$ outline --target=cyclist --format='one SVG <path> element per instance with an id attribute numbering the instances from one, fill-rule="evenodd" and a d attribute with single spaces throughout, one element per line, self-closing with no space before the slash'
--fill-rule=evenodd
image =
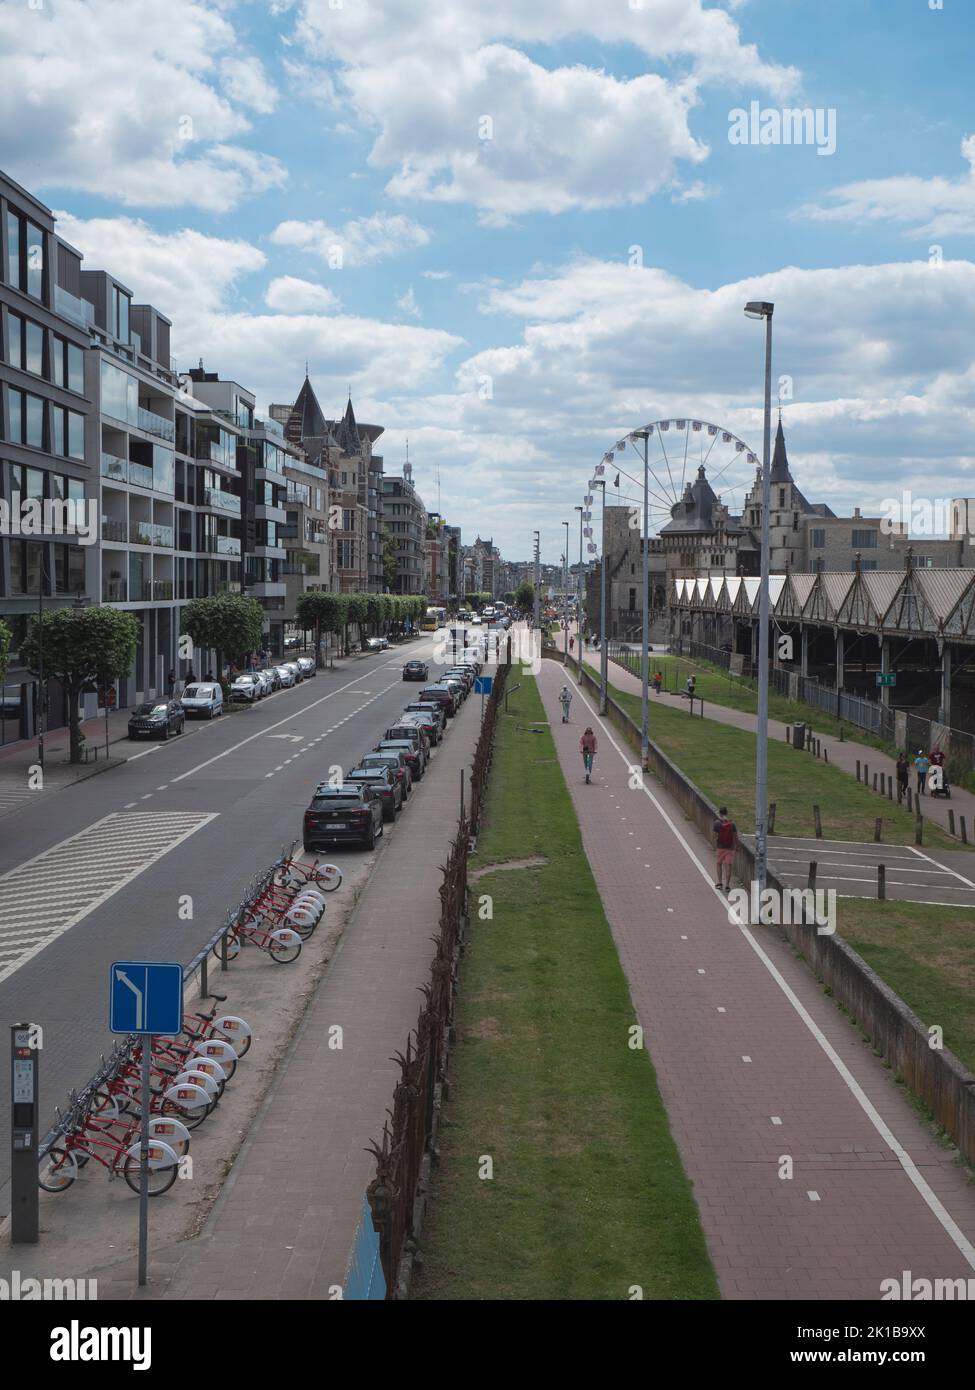
<path id="1" fill-rule="evenodd" d="M 565 723 L 569 722 L 569 710 L 572 698 L 572 693 L 566 685 L 563 685 L 559 694 L 559 700 L 562 707 L 562 722 Z"/>
<path id="2" fill-rule="evenodd" d="M 580 740 L 580 746 L 585 768 L 585 780 L 587 784 L 591 782 L 591 775 L 594 759 L 597 749 L 597 741 L 592 727 L 587 727 Z"/>

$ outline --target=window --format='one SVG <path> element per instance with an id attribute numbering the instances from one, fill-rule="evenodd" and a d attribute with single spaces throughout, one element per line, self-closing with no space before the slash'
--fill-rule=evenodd
<path id="1" fill-rule="evenodd" d="M 785 488 L 779 488 L 779 508 L 785 508 Z"/>
<path id="2" fill-rule="evenodd" d="M 80 546 L 71 544 L 58 544 L 54 546 L 55 558 L 55 584 L 57 593 L 83 593 L 85 588 L 85 560 L 84 551 Z"/>
<path id="3" fill-rule="evenodd" d="M 13 313 L 8 313 L 8 327 L 6 360 L 13 367 L 22 368 L 23 360 L 23 320 L 20 316 Z"/>
<path id="4" fill-rule="evenodd" d="M 76 412 L 68 411 L 67 452 L 70 457 L 83 460 L 85 456 L 85 443 L 84 430 L 85 420 L 84 416 Z"/>
<path id="5" fill-rule="evenodd" d="M 26 289 L 28 294 L 38 299 L 43 299 L 44 245 L 44 232 L 31 222 L 27 220 L 27 242 Z"/>
<path id="6" fill-rule="evenodd" d="M 874 529 L 853 529 L 852 534 L 852 546 L 856 549 L 860 549 L 877 548 L 877 542 L 878 532 Z"/>
<path id="7" fill-rule="evenodd" d="M 862 571 L 876 570 L 878 562 L 875 560 L 861 560 L 860 567 Z M 850 565 L 851 570 L 855 571 L 858 565 L 855 558 Z"/>
<path id="8" fill-rule="evenodd" d="M 70 342 L 67 346 L 67 384 L 69 389 L 80 394 L 84 394 L 84 353 L 82 348 Z M 137 398 L 137 385 L 136 387 L 136 400 Z"/>
<path id="9" fill-rule="evenodd" d="M 825 548 L 825 528 L 812 528 L 810 531 L 810 544 L 812 548 Z"/>
<path id="10" fill-rule="evenodd" d="M 64 387 L 65 382 L 65 365 L 66 341 L 60 337 L 52 334 L 51 341 L 51 379 L 55 385 Z"/>
<path id="11" fill-rule="evenodd" d="M 65 417 L 66 413 L 63 407 L 52 404 L 50 416 L 51 424 L 51 441 L 50 452 L 59 456 L 65 454 Z"/>
<path id="12" fill-rule="evenodd" d="M 7 215 L 7 235 L 8 243 L 7 266 L 7 282 L 19 290 L 22 286 L 23 255 L 21 242 L 22 220 L 15 212 L 8 210 Z"/>
<path id="13" fill-rule="evenodd" d="M 355 512 L 351 509 L 345 508 L 342 512 L 342 531 L 355 531 Z"/>
<path id="14" fill-rule="evenodd" d="M 44 328 L 28 320 L 26 324 L 25 349 L 25 367 L 27 371 L 39 375 L 43 375 L 44 337 Z"/>
<path id="15" fill-rule="evenodd" d="M 130 343 L 129 320 L 130 297 L 117 287 L 113 285 L 113 321 L 112 330 L 116 339 L 126 344 Z"/>
<path id="16" fill-rule="evenodd" d="M 138 403 L 138 381 L 134 376 L 104 361 L 101 364 L 101 397 L 102 411 L 120 421 L 138 426 L 139 422 Z M 69 381 L 71 353 L 69 344 Z"/>

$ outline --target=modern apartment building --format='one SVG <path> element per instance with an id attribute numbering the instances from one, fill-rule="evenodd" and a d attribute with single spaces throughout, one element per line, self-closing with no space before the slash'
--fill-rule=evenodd
<path id="1" fill-rule="evenodd" d="M 383 476 L 382 521 L 391 534 L 395 543 L 397 572 L 393 592 L 400 594 L 419 594 L 423 592 L 424 568 L 423 550 L 426 533 L 426 510 L 413 484 L 411 463 L 406 462 L 401 477 Z"/>
<path id="2" fill-rule="evenodd" d="M 39 707 L 37 681 L 19 662 L 18 649 L 30 616 L 45 608 L 98 601 L 97 553 L 98 439 L 93 419 L 92 365 L 86 361 L 91 310 L 80 297 L 81 254 L 55 234 L 52 211 L 12 180 L 0 173 L 0 504 L 5 521 L 0 540 L 0 614 L 14 632 L 7 675 L 0 693 L 0 744 L 35 734 Z M 47 683 L 46 727 L 58 727 L 65 722 L 64 697 L 54 682 Z M 36 528 L 28 519 L 32 511 L 40 519 Z"/>

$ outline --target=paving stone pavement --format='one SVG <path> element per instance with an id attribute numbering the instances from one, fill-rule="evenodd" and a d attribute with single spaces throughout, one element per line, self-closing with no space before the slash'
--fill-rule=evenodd
<path id="1" fill-rule="evenodd" d="M 376 1168 L 366 1144 L 379 1139 L 400 1069 L 389 1059 L 404 1048 L 422 1005 L 418 988 L 428 979 L 439 907 L 440 870 L 456 828 L 462 768 L 468 775 L 480 726 L 478 700 L 470 699 L 462 708 L 410 805 L 390 836 L 288 1054 L 279 1067 L 270 1094 L 249 1133 L 222 1192 L 198 1237 L 151 1253 L 149 1287 L 138 1291 L 131 1259 L 89 1273 L 98 1280 L 99 1299 L 330 1299 L 343 1284 L 365 1192 Z M 330 1032 L 338 1024 L 343 1030 L 341 1051 L 329 1046 Z"/>
<path id="2" fill-rule="evenodd" d="M 588 854 L 683 1160 L 694 1187 L 708 1246 L 726 1299 L 879 1299 L 881 1281 L 908 1271 L 928 1279 L 975 1277 L 975 1192 L 950 1152 L 934 1139 L 883 1065 L 775 929 L 730 923 L 726 901 L 713 887 L 713 851 L 656 782 L 630 789 L 633 753 L 599 717 L 588 693 L 575 686 L 569 725 L 562 724 L 556 697 L 565 677 L 561 663 L 545 660 L 539 683 Z M 587 723 L 597 732 L 599 748 L 592 785 L 585 785 L 578 740 Z"/>

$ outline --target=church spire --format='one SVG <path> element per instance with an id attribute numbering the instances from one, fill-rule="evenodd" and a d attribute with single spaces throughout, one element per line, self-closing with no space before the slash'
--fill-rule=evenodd
<path id="1" fill-rule="evenodd" d="M 786 484 L 792 482 L 787 455 L 780 412 L 775 438 L 773 456 L 771 465 L 770 480 L 773 484 Z"/>

